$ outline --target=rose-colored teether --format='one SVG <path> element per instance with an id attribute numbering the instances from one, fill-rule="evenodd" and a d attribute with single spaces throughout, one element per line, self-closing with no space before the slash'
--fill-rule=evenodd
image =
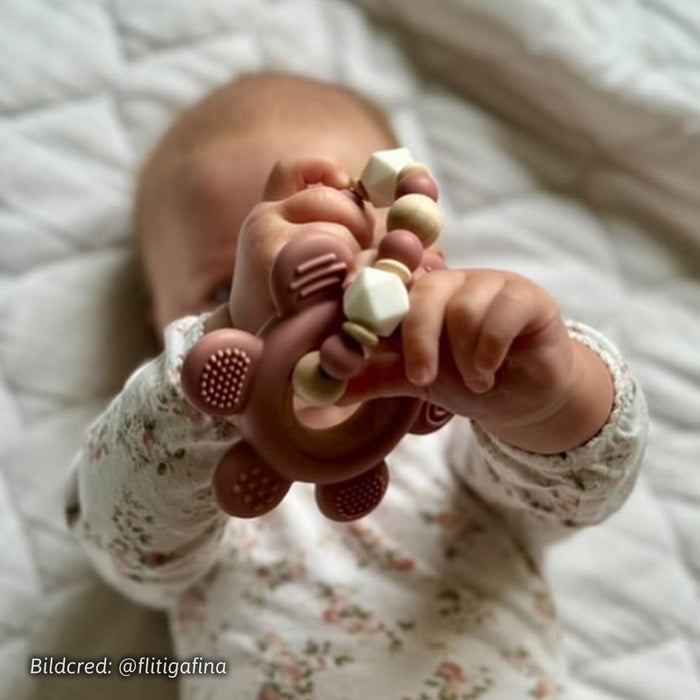
<path id="1" fill-rule="evenodd" d="M 240 330 L 226 328 L 206 334 L 186 356 L 182 371 L 182 385 L 187 398 L 200 410 L 211 415 L 237 415 L 242 438 L 220 461 L 213 482 L 215 497 L 224 511 L 237 517 L 255 517 L 271 510 L 283 499 L 293 481 L 315 482 L 317 505 L 328 518 L 343 521 L 356 519 L 370 512 L 383 498 L 389 478 L 384 458 L 408 431 L 423 433 L 439 428 L 452 417 L 449 412 L 410 396 L 375 399 L 364 403 L 342 422 L 326 428 L 312 427 L 301 420 L 294 406 L 295 393 L 308 404 L 322 406 L 335 402 L 343 394 L 347 380 L 361 371 L 368 357 L 363 345 L 371 346 L 379 335 L 390 335 L 404 312 L 406 279 L 421 263 L 422 245 L 411 229 L 410 217 L 403 217 L 402 230 L 389 232 L 379 250 L 384 262 L 344 291 L 345 276 L 354 263 L 352 251 L 340 238 L 319 232 L 292 239 L 278 254 L 270 277 L 271 291 L 277 313 L 256 336 Z M 388 191 L 395 192 L 398 175 L 406 167 L 407 151 L 375 158 L 378 170 L 369 189 L 385 197 Z M 412 177 L 411 189 L 432 189 L 432 183 Z"/>

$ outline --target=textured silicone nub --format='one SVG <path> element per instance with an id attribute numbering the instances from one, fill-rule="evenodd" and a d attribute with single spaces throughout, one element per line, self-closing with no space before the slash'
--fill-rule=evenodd
<path id="1" fill-rule="evenodd" d="M 240 403 L 244 384 L 251 360 L 250 356 L 243 350 L 237 347 L 231 348 L 227 347 L 211 354 L 204 365 L 200 378 L 200 395 L 203 401 L 222 410 L 232 411 Z"/>
<path id="2" fill-rule="evenodd" d="M 228 451 L 217 467 L 212 484 L 216 501 L 223 510 L 230 515 L 243 518 L 257 517 L 276 507 L 284 497 L 292 484 L 282 477 L 265 463 L 248 443 L 240 442 Z"/>
<path id="3" fill-rule="evenodd" d="M 220 329 L 204 336 L 190 352 L 183 363 L 182 376 L 182 385 L 187 398 L 198 408 L 204 412 L 214 415 L 231 415 L 241 411 L 246 399 L 247 390 L 254 371 L 254 365 L 260 353 L 261 343 L 257 338 L 246 333 L 232 329 Z"/>
<path id="4" fill-rule="evenodd" d="M 330 519 L 337 521 L 349 521 L 361 518 L 373 510 L 381 501 L 386 491 L 389 480 L 388 470 L 384 461 L 356 477 L 339 483 L 316 486 L 316 500 L 319 508 L 324 515 Z"/>

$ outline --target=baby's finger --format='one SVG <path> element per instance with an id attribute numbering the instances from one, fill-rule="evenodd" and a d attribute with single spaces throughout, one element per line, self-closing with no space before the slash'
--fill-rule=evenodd
<path id="1" fill-rule="evenodd" d="M 424 386 L 434 381 L 437 375 L 440 339 L 442 332 L 445 308 L 449 300 L 461 283 L 461 277 L 449 271 L 437 271 L 423 276 L 412 285 L 410 296 L 410 310 L 402 321 L 401 329 L 406 373 L 409 380 L 417 386 Z"/>
<path id="2" fill-rule="evenodd" d="M 352 199 L 343 195 L 340 191 L 327 187 L 311 187 L 298 192 L 287 198 L 278 205 L 283 218 L 290 223 L 297 224 L 303 224 L 319 222 L 340 224 L 348 230 L 362 249 L 371 245 L 373 238 L 373 221 Z"/>
<path id="3" fill-rule="evenodd" d="M 264 189 L 263 200 L 268 201 L 276 201 L 284 199 L 314 184 L 321 184 L 338 189 L 350 188 L 351 182 L 350 177 L 337 163 L 330 159 L 321 157 L 313 157 L 304 159 L 290 160 L 281 160 L 276 163 L 269 175 Z"/>
<path id="4" fill-rule="evenodd" d="M 355 255 L 353 267 L 346 275 L 343 285 L 344 290 L 348 288 L 359 274 L 364 268 L 373 266 L 378 257 L 376 248 L 370 248 L 362 250 Z"/>
<path id="5" fill-rule="evenodd" d="M 513 341 L 523 333 L 535 330 L 542 324 L 543 318 L 549 318 L 549 314 L 543 315 L 542 299 L 533 286 L 516 282 L 507 282 L 490 306 L 475 345 L 473 363 L 476 369 L 492 376 L 503 362 Z"/>
<path id="6" fill-rule="evenodd" d="M 465 385 L 472 391 L 481 392 L 488 390 L 493 382 L 492 374 L 482 372 L 474 366 L 473 360 L 481 329 L 494 298 L 498 295 L 504 284 L 503 278 L 499 276 L 485 275 L 478 271 L 472 271 L 464 278 L 460 287 L 448 302 L 445 312 L 445 324 L 454 361 Z"/>
<path id="7" fill-rule="evenodd" d="M 349 380 L 347 388 L 338 405 L 347 405 L 383 397 L 415 395 L 419 396 L 424 390 L 409 383 L 405 375 L 403 358 L 399 352 L 387 351 L 372 354 L 361 373 Z"/>
<path id="8" fill-rule="evenodd" d="M 493 375 L 503 362 L 513 341 L 520 336 L 532 336 L 546 328 L 560 315 L 555 301 L 534 284 L 516 279 L 508 280 L 489 308 L 475 345 L 472 362 L 475 368 L 481 372 Z"/>

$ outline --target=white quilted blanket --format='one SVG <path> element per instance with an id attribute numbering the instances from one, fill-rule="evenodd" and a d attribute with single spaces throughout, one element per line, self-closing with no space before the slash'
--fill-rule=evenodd
<path id="1" fill-rule="evenodd" d="M 454 263 L 515 269 L 543 284 L 559 299 L 565 314 L 599 327 L 619 343 L 645 387 L 653 422 L 644 473 L 629 503 L 610 521 L 552 549 L 550 567 L 566 632 L 575 699 L 690 700 L 700 698 L 700 27 L 700 4 L 687 0 L 366 0 L 355 4 L 333 0 L 5 0 L 0 6 L 0 623 L 0 698 L 52 698 L 175 698 L 174 684 L 156 676 L 133 679 L 126 685 L 117 677 L 30 677 L 27 657 L 35 654 L 86 658 L 168 654 L 167 631 L 159 615 L 138 609 L 98 582 L 62 524 L 61 492 L 64 475 L 85 427 L 139 361 L 153 351 L 130 247 L 129 206 L 134 171 L 142 155 L 178 109 L 240 72 L 265 67 L 285 68 L 345 83 L 375 99 L 389 112 L 404 142 L 439 175 L 451 222 L 445 239 Z M 359 4 L 388 21 L 390 30 L 371 24 Z"/>

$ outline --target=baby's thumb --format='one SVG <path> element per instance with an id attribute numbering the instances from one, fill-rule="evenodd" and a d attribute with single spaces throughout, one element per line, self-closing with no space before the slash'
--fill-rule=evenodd
<path id="1" fill-rule="evenodd" d="M 314 184 L 320 184 L 339 189 L 350 188 L 351 180 L 347 174 L 337 163 L 330 159 L 321 157 L 292 160 L 280 160 L 274 166 L 268 177 L 264 190 L 263 197 L 265 201 L 276 201 L 284 199 Z"/>

